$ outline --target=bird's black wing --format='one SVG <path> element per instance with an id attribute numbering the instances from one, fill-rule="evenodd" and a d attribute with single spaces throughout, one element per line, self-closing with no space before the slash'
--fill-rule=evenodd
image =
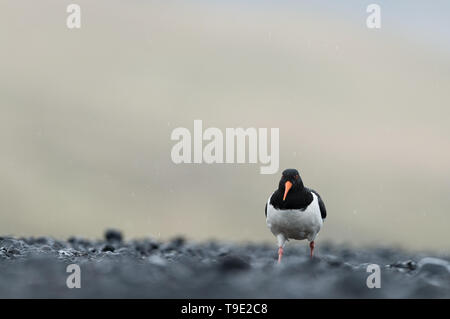
<path id="1" fill-rule="evenodd" d="M 267 204 L 266 202 L 265 209 L 265 216 L 267 219 Z"/>
<path id="2" fill-rule="evenodd" d="M 319 206 L 321 214 L 322 219 L 325 219 L 327 217 L 327 213 L 325 205 L 322 199 L 318 193 L 315 190 L 309 189 L 308 190 L 314 193 L 318 198 Z"/>

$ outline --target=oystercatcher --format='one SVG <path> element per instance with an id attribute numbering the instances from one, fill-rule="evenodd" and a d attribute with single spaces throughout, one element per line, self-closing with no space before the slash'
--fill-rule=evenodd
<path id="1" fill-rule="evenodd" d="M 265 207 L 266 222 L 270 230 L 277 238 L 279 248 L 278 253 L 278 263 L 280 263 L 282 258 L 284 244 L 290 239 L 302 240 L 307 239 L 310 243 L 310 256 L 313 257 L 314 247 L 314 241 L 323 224 L 323 220 L 326 218 L 327 214 L 324 203 L 318 193 L 311 189 L 304 187 L 301 177 L 296 169 L 287 169 L 283 171 L 278 188 L 270 197 Z"/>

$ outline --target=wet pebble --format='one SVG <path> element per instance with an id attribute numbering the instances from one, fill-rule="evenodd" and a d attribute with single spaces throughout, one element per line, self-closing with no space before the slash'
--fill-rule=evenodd
<path id="1" fill-rule="evenodd" d="M 226 272 L 233 271 L 239 271 L 246 270 L 250 269 L 250 265 L 248 261 L 243 258 L 239 256 L 225 256 L 220 260 L 219 267 L 221 270 Z"/>
<path id="2" fill-rule="evenodd" d="M 114 246 L 113 246 L 109 244 L 105 245 L 104 245 L 102 249 L 102 252 L 114 252 L 115 250 Z"/>
<path id="3" fill-rule="evenodd" d="M 415 261 L 411 260 L 406 260 L 408 261 L 403 261 L 397 262 L 393 264 L 390 264 L 389 267 L 391 267 L 403 269 L 410 270 L 412 271 L 417 269 L 417 264 Z"/>
<path id="4" fill-rule="evenodd" d="M 122 233 L 119 231 L 114 229 L 110 229 L 105 232 L 105 236 L 104 236 L 106 241 L 111 242 L 117 241 L 118 242 L 122 242 L 123 238 Z"/>
<path id="5" fill-rule="evenodd" d="M 423 274 L 436 275 L 444 275 L 449 276 L 450 274 L 450 263 L 447 261 L 442 259 L 430 257 L 428 257 L 421 259 L 418 263 L 419 273 Z"/>

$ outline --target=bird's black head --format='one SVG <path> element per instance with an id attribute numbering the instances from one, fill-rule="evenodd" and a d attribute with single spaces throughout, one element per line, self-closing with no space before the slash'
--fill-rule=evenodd
<path id="1" fill-rule="evenodd" d="M 281 179 L 279 183 L 279 190 L 280 190 L 284 193 L 283 200 L 283 202 L 290 191 L 293 192 L 301 191 L 305 188 L 304 187 L 302 180 L 297 170 L 295 169 L 287 169 L 283 171 Z"/>

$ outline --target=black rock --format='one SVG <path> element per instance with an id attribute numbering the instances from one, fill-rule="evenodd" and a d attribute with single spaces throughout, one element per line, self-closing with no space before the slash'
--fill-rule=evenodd
<path id="1" fill-rule="evenodd" d="M 184 245 L 185 243 L 185 238 L 180 236 L 173 238 L 170 242 L 170 243 L 174 248 L 178 248 Z"/>
<path id="2" fill-rule="evenodd" d="M 122 242 L 123 238 L 122 234 L 120 231 L 112 229 L 110 229 L 106 231 L 104 236 L 107 241 L 110 242 L 114 241 L 121 242 Z"/>
<path id="3" fill-rule="evenodd" d="M 13 255 L 18 255 L 20 254 L 20 250 L 15 248 L 9 248 L 7 251 L 8 254 Z"/>
<path id="4" fill-rule="evenodd" d="M 115 250 L 115 248 L 111 245 L 107 244 L 102 248 L 102 252 L 114 252 Z"/>
<path id="5" fill-rule="evenodd" d="M 81 247 L 86 248 L 92 246 L 92 244 L 89 240 L 78 237 L 73 237 L 73 236 L 68 239 L 68 244 L 69 242 L 72 246 L 73 247 L 77 247 L 77 248 Z"/>
<path id="6" fill-rule="evenodd" d="M 338 258 L 339 257 L 333 256 L 328 256 L 326 259 L 327 264 L 333 267 L 338 267 L 343 265 L 343 260 Z"/>
<path id="7" fill-rule="evenodd" d="M 184 244 L 185 243 L 185 239 L 182 237 L 176 237 L 174 238 L 168 242 L 161 245 L 160 248 L 161 250 L 166 251 L 171 251 L 180 249 Z"/>
<path id="8" fill-rule="evenodd" d="M 39 237 L 35 239 L 35 243 L 40 244 L 48 244 L 49 240 L 45 237 Z"/>
<path id="9" fill-rule="evenodd" d="M 219 269 L 226 272 L 231 271 L 238 271 L 247 270 L 251 268 L 249 262 L 244 259 L 244 258 L 237 256 L 233 256 L 229 255 L 222 258 L 221 259 L 219 265 Z"/>
<path id="10" fill-rule="evenodd" d="M 143 240 L 134 240 L 130 243 L 134 248 L 137 251 L 142 255 L 146 256 L 150 254 L 155 250 L 159 248 L 159 243 L 155 241 L 152 239 L 145 239 Z"/>
<path id="11" fill-rule="evenodd" d="M 136 244 L 134 247 L 136 251 L 140 253 L 142 255 L 148 255 L 153 249 L 151 245 L 141 244 Z"/>
<path id="12" fill-rule="evenodd" d="M 417 264 L 415 261 L 411 260 L 406 260 L 408 261 L 398 262 L 397 262 L 393 264 L 389 265 L 391 267 L 404 269 L 411 270 L 416 270 L 417 268 Z"/>
<path id="13" fill-rule="evenodd" d="M 442 259 L 436 258 L 427 257 L 422 259 L 421 259 L 418 264 L 420 274 L 437 275 L 441 276 L 443 275 L 450 276 L 450 263 Z"/>

